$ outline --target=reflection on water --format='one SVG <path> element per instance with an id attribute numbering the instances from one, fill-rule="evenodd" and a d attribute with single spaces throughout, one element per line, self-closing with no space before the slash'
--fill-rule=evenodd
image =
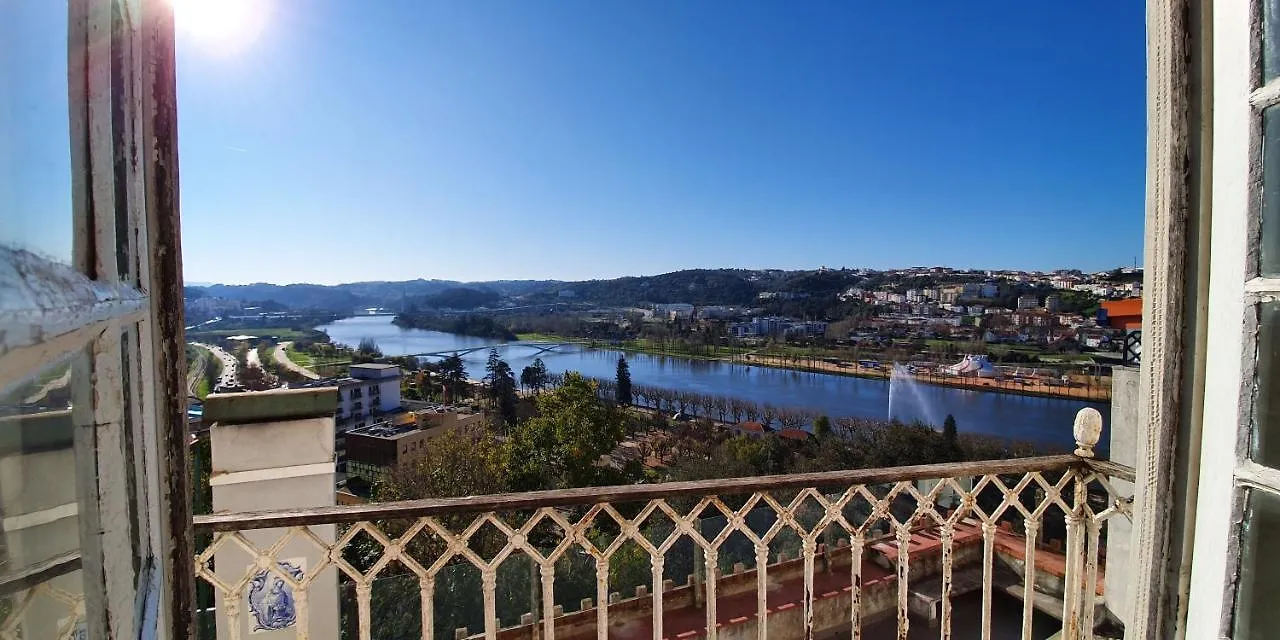
<path id="1" fill-rule="evenodd" d="M 761 403 L 808 408 L 835 417 L 848 416 L 883 419 L 888 413 L 889 387 L 887 381 L 649 354 L 626 353 L 634 384 L 657 386 L 701 393 L 737 397 Z M 1021 396 L 921 384 L 910 399 L 895 397 L 893 416 L 902 421 L 925 420 L 927 415 L 940 416 L 953 415 L 961 432 L 991 434 L 1065 450 L 1074 446 L 1071 428 L 1076 410 L 1092 405 L 1109 418 L 1111 408 L 1107 404 L 1077 400 Z M 413 329 L 403 329 L 392 325 L 390 316 L 348 318 L 321 327 L 335 342 L 355 346 L 362 338 L 373 338 L 386 356 L 431 353 L 497 344 L 501 341 Z M 588 349 L 573 345 L 542 353 L 527 345 L 503 348 L 502 355 L 517 373 L 539 356 L 553 373 L 574 370 L 591 377 L 613 378 L 620 350 Z M 483 349 L 462 356 L 471 378 L 481 379 L 488 352 Z"/>

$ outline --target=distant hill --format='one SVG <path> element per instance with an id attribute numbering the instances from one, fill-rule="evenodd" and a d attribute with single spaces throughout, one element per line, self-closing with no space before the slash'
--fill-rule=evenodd
<path id="1" fill-rule="evenodd" d="M 448 309 L 469 310 L 484 306 L 494 306 L 503 298 L 502 294 L 492 290 L 466 287 L 453 287 L 436 294 L 420 298 L 418 303 L 436 309 Z"/>
<path id="2" fill-rule="evenodd" d="M 607 306 L 630 306 L 648 303 L 690 303 L 700 305 L 747 305 L 756 303 L 758 294 L 765 291 L 790 291 L 817 296 L 831 295 L 860 280 L 852 272 L 831 270 L 801 271 L 728 269 L 692 269 L 651 276 L 633 276 L 614 279 L 571 282 L 543 280 L 512 280 L 466 283 L 445 280 L 379 281 L 351 283 L 331 286 L 308 284 L 276 285 L 272 284 L 187 286 L 188 298 L 208 296 L 240 301 L 274 301 L 293 309 L 324 310 L 345 313 L 357 308 L 380 307 L 397 310 L 405 306 L 432 308 L 471 309 L 483 306 L 500 306 L 505 303 L 530 304 L 562 301 L 561 292 L 572 291 L 572 300 Z"/>
<path id="3" fill-rule="evenodd" d="M 576 300 L 590 302 L 608 306 L 627 306 L 645 303 L 676 303 L 744 305 L 754 301 L 761 288 L 761 283 L 750 279 L 754 272 L 743 270 L 712 270 L 699 269 L 679 271 L 660 275 L 565 283 L 560 284 L 555 291 L 547 292 L 547 296 L 558 295 L 559 290 L 572 290 Z"/>
<path id="4" fill-rule="evenodd" d="M 188 300 L 207 296 L 239 301 L 274 301 L 293 309 L 312 309 L 346 313 L 358 308 L 377 307 L 400 309 L 403 302 L 410 302 L 441 294 L 452 289 L 467 287 L 489 291 L 501 298 L 518 296 L 547 289 L 556 285 L 556 281 L 501 281 L 478 283 L 462 283 L 454 281 L 417 279 L 410 281 L 375 281 L 335 285 L 297 284 L 283 285 L 260 283 L 245 285 L 229 285 L 217 284 L 200 287 L 188 285 L 185 289 Z"/>

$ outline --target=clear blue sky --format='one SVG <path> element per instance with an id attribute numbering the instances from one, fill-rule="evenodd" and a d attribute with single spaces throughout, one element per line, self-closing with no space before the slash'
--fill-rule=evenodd
<path id="1" fill-rule="evenodd" d="M 1141 254 L 1144 156 L 1144 16 L 1138 0 L 1045 3 L 1007 0 L 984 3 L 739 2 L 727 0 L 595 0 L 432 2 L 417 0 L 253 0 L 267 14 L 257 38 L 228 50 L 195 37 L 189 24 L 179 35 L 180 142 L 185 271 L 188 281 L 333 283 L 377 279 L 579 279 L 665 272 L 682 268 L 953 265 L 959 267 L 1100 269 L 1129 264 Z M 10 185 L 33 198 L 55 188 L 33 183 L 19 166 Z M 32 245 L 62 234 L 34 225 L 25 231 Z M 65 105 L 41 113 L 65 127 Z M 36 88 L 56 94 L 57 76 Z"/>

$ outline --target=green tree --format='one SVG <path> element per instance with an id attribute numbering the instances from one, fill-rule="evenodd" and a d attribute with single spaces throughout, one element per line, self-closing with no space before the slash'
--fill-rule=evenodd
<path id="1" fill-rule="evenodd" d="M 439 373 L 446 397 L 446 402 L 457 402 L 465 395 L 467 388 L 467 374 L 460 356 L 455 354 L 445 358 L 439 365 Z"/>
<path id="2" fill-rule="evenodd" d="M 630 406 L 632 403 L 632 387 L 630 374 L 628 364 L 624 356 L 620 356 L 617 362 L 615 394 L 615 402 L 621 406 Z"/>
<path id="3" fill-rule="evenodd" d="M 546 366 L 540 358 L 535 358 L 532 364 L 525 367 L 522 371 L 520 379 L 521 384 L 526 387 L 532 389 L 537 393 L 547 385 L 549 378 Z"/>
<path id="4" fill-rule="evenodd" d="M 494 422 L 508 429 L 515 424 L 517 417 L 517 403 L 516 384 L 513 372 L 509 365 L 499 357 L 499 351 L 495 348 L 490 351 L 486 368 L 484 383 L 491 409 L 496 413 Z"/>
<path id="5" fill-rule="evenodd" d="M 563 382 L 557 389 L 537 397 L 537 416 L 517 425 L 512 438 L 512 480 L 518 489 L 591 486 L 602 474 L 596 464 L 602 455 L 612 452 L 625 435 L 625 423 L 622 413 L 613 406 L 599 400 L 597 383 L 590 381 L 577 372 L 566 372 Z"/>
<path id="6" fill-rule="evenodd" d="M 825 415 L 820 415 L 814 420 L 813 427 L 815 436 L 819 438 L 826 438 L 831 434 L 832 430 L 830 418 Z"/>
<path id="7" fill-rule="evenodd" d="M 948 414 L 944 420 L 943 427 L 943 435 L 944 445 L 951 459 L 958 462 L 962 457 L 962 453 L 959 445 L 956 421 L 953 415 Z"/>
<path id="8" fill-rule="evenodd" d="M 373 358 L 381 358 L 383 355 L 376 341 L 372 337 L 361 338 L 356 351 L 361 355 Z"/>

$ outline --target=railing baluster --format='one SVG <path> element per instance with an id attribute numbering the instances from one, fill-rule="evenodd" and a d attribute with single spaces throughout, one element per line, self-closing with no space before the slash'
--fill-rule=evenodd
<path id="1" fill-rule="evenodd" d="M 806 640 L 813 638 L 814 575 L 814 568 L 816 552 L 816 543 L 811 534 L 802 539 L 803 567 L 803 611 L 805 636 Z"/>
<path id="2" fill-rule="evenodd" d="M 983 544 L 983 569 L 981 633 L 982 640 L 991 640 L 991 608 L 992 598 L 994 555 L 994 540 L 996 533 L 996 524 L 992 522 L 983 522 L 982 526 Z"/>
<path id="3" fill-rule="evenodd" d="M 898 525 L 896 534 L 898 547 L 897 570 L 897 580 L 898 596 L 897 609 L 898 625 L 897 636 L 899 640 L 907 640 L 909 628 L 908 595 L 909 585 L 909 556 L 910 533 L 906 525 Z"/>
<path id="4" fill-rule="evenodd" d="M 541 587 L 542 591 L 543 640 L 554 640 L 555 634 L 554 628 L 555 624 L 554 619 L 554 587 L 555 565 L 553 560 L 545 560 L 540 566 Z"/>
<path id="5" fill-rule="evenodd" d="M 608 640 L 608 558 L 602 556 L 597 559 L 596 570 L 597 602 L 596 601 L 597 636 L 598 640 Z"/>
<path id="6" fill-rule="evenodd" d="M 1088 534 L 1088 553 L 1085 558 L 1086 566 L 1084 574 L 1084 584 L 1081 590 L 1082 600 L 1082 633 L 1086 636 L 1092 632 L 1094 623 L 1096 600 L 1100 529 L 1100 524 L 1094 517 L 1089 517 L 1086 523 Z"/>
<path id="7" fill-rule="evenodd" d="M 953 525 L 949 522 L 943 522 L 941 534 L 942 548 L 942 569 L 941 608 L 941 640 L 951 640 L 951 618 L 952 612 L 951 595 L 953 583 L 953 540 L 954 534 Z"/>
<path id="8" fill-rule="evenodd" d="M 1036 556 L 1037 549 L 1036 542 L 1038 535 L 1040 522 L 1031 518 L 1024 520 L 1025 536 L 1025 563 L 1023 592 L 1022 629 L 1021 636 L 1022 640 L 1031 640 L 1035 596 Z"/>
<path id="9" fill-rule="evenodd" d="M 358 617 L 360 627 L 359 632 L 360 640 L 371 640 L 372 636 L 371 629 L 371 585 L 367 583 L 367 578 L 361 578 L 356 586 Z"/>
<path id="10" fill-rule="evenodd" d="M 851 536 L 850 552 L 851 556 L 851 566 L 850 570 L 851 576 L 850 600 L 851 606 L 851 640 L 861 640 L 861 610 L 862 588 L 862 560 L 865 535 L 859 530 Z"/>
<path id="11" fill-rule="evenodd" d="M 653 640 L 662 640 L 663 634 L 664 599 L 663 580 L 663 575 L 665 560 L 659 549 L 657 554 L 651 556 L 651 575 L 652 579 L 651 596 L 651 607 Z"/>
<path id="12" fill-rule="evenodd" d="M 229 627 L 227 635 L 228 640 L 240 640 L 241 635 L 242 622 L 240 616 L 240 601 L 244 596 L 242 590 L 232 593 L 228 593 L 224 595 L 223 604 L 225 609 Z"/>
<path id="13" fill-rule="evenodd" d="M 482 571 L 482 584 L 484 627 L 486 640 L 495 640 L 497 635 L 496 588 L 496 567 L 486 565 Z"/>
<path id="14" fill-rule="evenodd" d="M 755 546 L 756 580 L 757 610 L 756 614 L 757 630 L 757 640 L 767 640 L 768 635 L 767 622 L 768 618 L 767 599 L 767 568 L 769 552 L 768 544 L 762 541 L 756 541 Z"/>
<path id="15" fill-rule="evenodd" d="M 706 634 L 707 640 L 715 640 L 717 636 L 717 605 L 716 601 L 718 565 L 718 548 L 713 547 L 705 550 L 705 569 L 706 577 L 705 584 L 706 596 L 705 600 L 706 612 Z"/>
<path id="16" fill-rule="evenodd" d="M 309 636 L 309 609 L 308 586 L 305 582 L 294 590 L 294 597 L 296 620 L 296 640 L 307 640 Z"/>
<path id="17" fill-rule="evenodd" d="M 1084 587 L 1083 558 L 1085 551 L 1085 541 L 1081 530 L 1083 522 L 1082 514 L 1086 497 L 1084 484 L 1076 473 L 1073 482 L 1073 498 L 1072 511 L 1066 518 L 1067 541 L 1066 546 L 1066 566 L 1063 621 L 1064 619 L 1063 640 L 1076 640 L 1082 636 L 1081 619 L 1081 593 Z"/>
<path id="18" fill-rule="evenodd" d="M 434 636 L 434 597 L 435 585 L 434 576 L 421 576 L 419 580 L 422 636 L 423 640 L 432 640 Z"/>

